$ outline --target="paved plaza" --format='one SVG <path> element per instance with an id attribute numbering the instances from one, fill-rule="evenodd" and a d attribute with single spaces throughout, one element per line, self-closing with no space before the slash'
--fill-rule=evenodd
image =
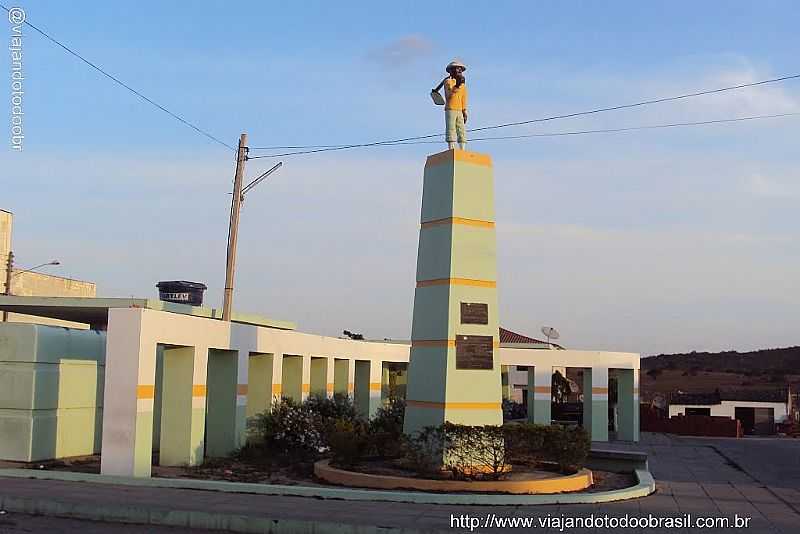
<path id="1" fill-rule="evenodd" d="M 3 497 L 45 498 L 64 503 L 95 503 L 99 509 L 105 506 L 134 506 L 159 511 L 201 511 L 229 515 L 269 518 L 301 532 L 328 532 L 340 525 L 383 527 L 378 532 L 469 532 L 469 528 L 451 528 L 451 516 L 477 517 L 484 521 L 489 513 L 499 518 L 535 518 L 597 515 L 676 516 L 690 512 L 695 517 L 732 517 L 736 514 L 752 518 L 747 532 L 797 533 L 800 523 L 800 440 L 744 438 L 739 440 L 719 438 L 689 438 L 645 433 L 639 445 L 613 443 L 613 447 L 643 449 L 650 455 L 650 469 L 657 480 L 658 492 L 643 499 L 596 505 L 511 506 L 507 507 L 421 505 L 372 502 L 350 502 L 292 497 L 281 497 L 158 488 L 113 486 L 73 482 L 21 479 L 0 479 L 0 492 Z M 0 532 L 58 531 L 59 519 L 34 517 L 27 525 L 27 516 L 9 513 L 3 516 Z M 729 532 L 733 529 L 629 529 L 624 532 Z M 559 532 L 558 528 L 477 528 L 472 532 L 526 531 Z M 108 529 L 135 533 L 135 527 L 108 525 Z M 564 529 L 565 532 L 600 532 L 604 529 Z M 75 520 L 65 520 L 65 532 L 76 526 Z M 315 530 L 306 530 L 310 521 L 319 522 Z M 162 532 L 151 527 L 141 527 L 142 531 Z M 163 532 L 183 532 L 179 529 L 164 529 Z"/>

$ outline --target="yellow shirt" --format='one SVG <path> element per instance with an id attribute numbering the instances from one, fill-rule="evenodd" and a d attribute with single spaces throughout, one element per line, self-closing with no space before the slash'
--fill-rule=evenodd
<path id="1" fill-rule="evenodd" d="M 444 84 L 446 104 L 445 109 L 448 110 L 463 110 L 467 109 L 467 92 L 466 81 L 460 87 L 456 88 L 456 80 L 451 77 L 446 80 Z"/>

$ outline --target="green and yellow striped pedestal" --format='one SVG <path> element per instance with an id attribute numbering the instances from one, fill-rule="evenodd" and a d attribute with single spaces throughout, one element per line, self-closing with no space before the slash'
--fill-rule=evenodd
<path id="1" fill-rule="evenodd" d="M 489 156 L 460 150 L 449 150 L 428 157 L 425 167 L 410 359 L 404 432 L 411 434 L 425 427 L 449 422 L 472 425 L 502 424 L 500 365 L 497 352 L 499 345 L 496 281 L 496 245 L 492 164 Z"/>

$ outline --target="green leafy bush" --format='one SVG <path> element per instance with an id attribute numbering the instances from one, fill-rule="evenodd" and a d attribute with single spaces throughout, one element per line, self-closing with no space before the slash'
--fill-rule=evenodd
<path id="1" fill-rule="evenodd" d="M 320 430 L 319 417 L 305 404 L 298 404 L 291 400 L 285 398 L 272 404 L 271 409 L 248 419 L 248 429 L 250 437 L 248 450 L 251 455 L 260 453 L 282 459 L 284 463 L 313 461 L 318 456 L 323 445 L 323 436 Z"/>
<path id="2" fill-rule="evenodd" d="M 444 426 L 435 427 L 431 425 L 411 435 L 404 435 L 402 441 L 403 454 L 406 466 L 420 476 L 428 476 L 439 473 L 441 469 L 445 443 Z"/>
<path id="3" fill-rule="evenodd" d="M 330 451 L 332 455 L 332 461 L 335 465 L 345 467 L 352 467 L 361 461 L 370 446 L 370 437 L 367 426 L 363 421 L 359 420 L 337 419 L 329 436 L 329 441 Z"/>
<path id="4" fill-rule="evenodd" d="M 545 438 L 548 426 L 529 423 L 504 425 L 505 445 L 509 463 L 513 465 L 523 465 L 534 466 L 545 458 L 544 448 Z"/>
<path id="5" fill-rule="evenodd" d="M 591 444 L 588 434 L 582 427 L 566 427 L 554 425 L 546 428 L 543 448 L 544 460 L 556 463 L 562 472 L 568 472 L 580 468 L 584 463 L 588 455 Z"/>
<path id="6" fill-rule="evenodd" d="M 446 423 L 438 427 L 427 427 L 412 437 L 406 437 L 404 443 L 406 465 L 422 477 L 448 470 L 455 479 L 499 479 L 509 472 L 512 465 L 525 465 L 533 467 L 542 462 L 554 463 L 565 473 L 574 471 L 582 466 L 586 459 L 590 446 L 588 435 L 583 429 L 558 426 L 537 425 L 526 423 L 520 424 L 473 426 Z"/>
<path id="7" fill-rule="evenodd" d="M 398 399 L 391 399 L 388 403 L 380 407 L 373 418 L 369 422 L 368 430 L 373 452 L 382 457 L 398 457 L 402 451 L 403 426 L 405 410 L 405 401 Z"/>
<path id="8" fill-rule="evenodd" d="M 462 480 L 479 479 L 498 479 L 509 471 L 508 456 L 505 445 L 505 427 L 493 425 L 477 426 L 459 425 L 451 423 L 443 424 L 445 452 L 444 457 L 444 467 L 452 474 L 453 478 Z"/>
<path id="9" fill-rule="evenodd" d="M 351 421 L 357 418 L 356 408 L 350 396 L 342 393 L 335 393 L 332 398 L 316 394 L 310 395 L 304 403 L 305 406 L 323 420 L 336 421 L 341 419 Z"/>
<path id="10" fill-rule="evenodd" d="M 357 414 L 355 406 L 351 398 L 345 394 L 337 393 L 331 399 L 324 396 L 311 395 L 302 405 L 311 412 L 315 419 L 315 425 L 318 431 L 321 435 L 321 444 L 323 447 L 329 445 L 330 436 L 337 421 L 346 421 L 353 422 L 357 420 Z"/>

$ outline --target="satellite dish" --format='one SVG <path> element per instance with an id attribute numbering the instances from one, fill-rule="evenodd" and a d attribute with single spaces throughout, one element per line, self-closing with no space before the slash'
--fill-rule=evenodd
<path id="1" fill-rule="evenodd" d="M 540 331 L 547 337 L 547 341 L 549 345 L 551 339 L 555 340 L 559 338 L 560 336 L 559 332 L 553 327 L 543 326 Z"/>

